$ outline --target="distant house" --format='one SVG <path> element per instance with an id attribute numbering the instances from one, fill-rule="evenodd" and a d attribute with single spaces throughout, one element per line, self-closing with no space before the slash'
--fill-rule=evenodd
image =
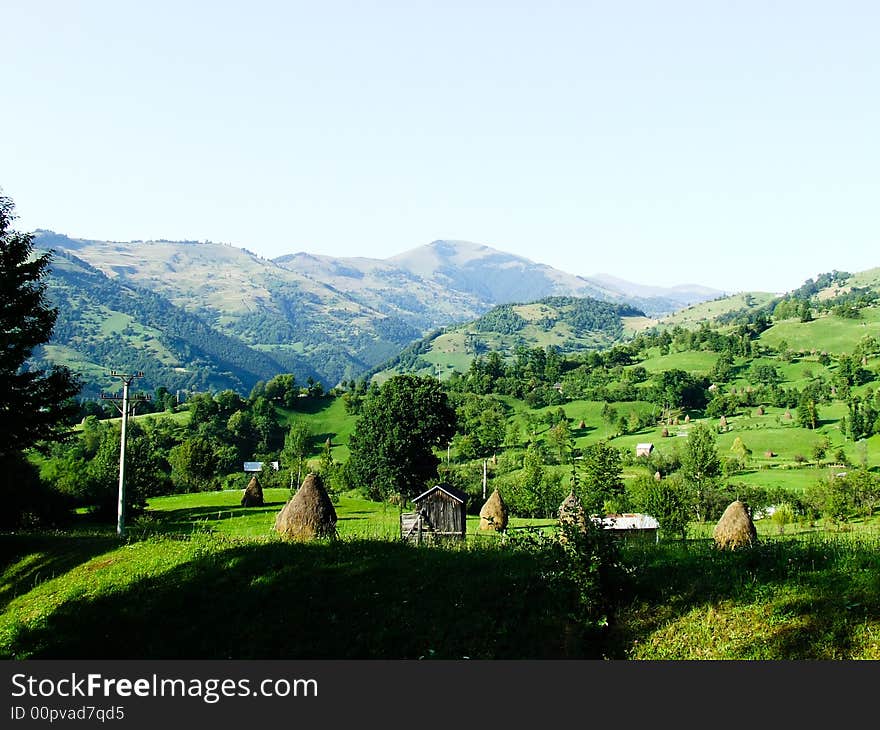
<path id="1" fill-rule="evenodd" d="M 592 518 L 594 522 L 601 525 L 603 529 L 609 531 L 617 536 L 628 538 L 642 539 L 654 542 L 658 540 L 659 521 L 649 515 L 634 513 L 627 514 L 608 514 L 601 518 L 597 517 Z"/>
<path id="2" fill-rule="evenodd" d="M 401 536 L 405 541 L 418 543 L 435 538 L 450 538 L 464 540 L 466 535 L 466 510 L 467 494 L 447 484 L 438 484 L 413 499 L 417 511 L 413 513 L 405 513 L 401 515 Z"/>
<path id="3" fill-rule="evenodd" d="M 635 451 L 636 457 L 646 457 L 650 456 L 652 452 L 654 447 L 653 443 L 640 443 L 636 445 Z"/>

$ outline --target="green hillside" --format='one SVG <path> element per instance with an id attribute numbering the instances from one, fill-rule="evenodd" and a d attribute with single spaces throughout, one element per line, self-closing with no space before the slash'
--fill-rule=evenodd
<path id="1" fill-rule="evenodd" d="M 615 304 L 590 298 L 548 297 L 531 303 L 499 305 L 472 322 L 432 333 L 406 350 L 384 366 L 375 370 L 372 375 L 377 382 L 382 382 L 394 373 L 407 372 L 438 375 L 444 380 L 454 372 L 465 373 L 474 359 L 489 352 L 496 352 L 509 359 L 522 349 L 551 348 L 564 354 L 603 349 L 625 340 L 644 327 L 648 320 L 642 312 L 628 305 Z"/>
<path id="2" fill-rule="evenodd" d="M 259 380 L 268 379 L 291 363 L 305 373 L 311 373 L 299 359 L 284 364 L 217 330 L 198 316 L 182 309 L 155 292 L 109 277 L 72 254 L 55 252 L 46 293 L 59 312 L 52 339 L 35 353 L 33 360 L 38 366 L 54 363 L 67 365 L 82 378 L 85 384 L 83 395 L 94 397 L 101 389 L 112 387 L 108 375 L 111 370 L 145 372 L 143 386 L 151 390 L 161 386 L 171 390 L 220 390 L 228 388 L 246 392 Z"/>
<path id="3" fill-rule="evenodd" d="M 430 331 L 476 319 L 494 307 L 514 300 L 531 301 L 548 296 L 593 296 L 619 305 L 628 303 L 650 313 L 665 313 L 716 293 L 703 287 L 639 287 L 617 279 L 608 287 L 519 257 L 467 242 L 437 241 L 389 259 L 339 258 L 298 253 L 268 260 L 242 248 L 213 242 L 156 240 L 123 242 L 76 239 L 50 231 L 37 230 L 34 237 L 38 249 L 58 251 L 85 263 L 136 298 L 147 291 L 238 344 L 226 349 L 237 352 L 234 363 L 220 362 L 213 350 L 201 352 L 208 370 L 232 374 L 209 381 L 219 386 L 221 381 L 245 390 L 261 367 L 247 365 L 239 373 L 241 359 L 276 363 L 266 373 L 292 372 L 303 382 L 310 376 L 329 388 L 378 368 Z M 47 361 L 74 367 L 89 383 L 92 390 L 108 351 L 120 351 L 119 334 L 133 358 L 142 351 L 143 370 L 187 359 L 166 343 L 156 348 L 157 334 L 126 309 L 131 321 L 120 320 L 117 311 L 79 297 L 66 298 L 72 317 L 93 322 L 95 331 L 86 338 L 58 329 L 49 349 L 43 353 Z M 606 342 L 561 330 L 557 332 L 527 332 L 522 336 L 549 344 L 595 347 Z M 192 379 L 190 374 L 165 381 L 165 387 Z M 630 318 L 627 333 L 645 325 Z M 49 287 L 64 287 L 53 275 Z M 500 343 L 487 341 L 484 346 L 493 347 Z"/>
<path id="4" fill-rule="evenodd" d="M 801 322 L 796 319 L 788 319 L 775 322 L 773 326 L 761 335 L 761 342 L 769 347 L 777 348 L 784 343 L 789 349 L 799 352 L 820 352 L 835 353 L 852 352 L 861 340 L 867 337 L 880 338 L 880 308 L 864 308 L 857 318 L 844 317 L 831 313 L 823 314 L 808 322 Z"/>
<path id="5" fill-rule="evenodd" d="M 734 313 L 740 313 L 744 315 L 758 311 L 772 302 L 777 295 L 764 292 L 748 292 L 733 295 L 691 305 L 658 320 L 658 324 L 663 327 L 673 327 L 677 326 L 688 327 L 698 326 L 702 323 L 715 321 L 720 317 Z"/>

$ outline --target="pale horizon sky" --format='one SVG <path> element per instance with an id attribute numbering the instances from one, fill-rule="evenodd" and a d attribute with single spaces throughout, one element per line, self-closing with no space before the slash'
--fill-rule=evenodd
<path id="1" fill-rule="evenodd" d="M 700 284 L 730 291 L 786 291 L 827 270 L 857 271 L 880 266 L 880 89 L 879 4 L 871 2 L 425 2 L 120 2 L 0 0 L 0 52 L 4 81 L 0 136 L 0 190 L 15 201 L 19 230 L 50 229 L 73 237 L 106 240 L 208 240 L 240 246 L 270 258 L 293 252 L 385 258 L 439 239 L 471 240 L 585 277 L 601 273 L 648 285 Z"/>

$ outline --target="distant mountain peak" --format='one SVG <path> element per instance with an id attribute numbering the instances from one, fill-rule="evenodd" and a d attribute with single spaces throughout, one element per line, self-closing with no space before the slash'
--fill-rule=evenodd
<path id="1" fill-rule="evenodd" d="M 711 299 L 728 294 L 727 292 L 696 284 L 685 283 L 667 287 L 638 284 L 606 273 L 599 273 L 588 277 L 589 281 L 605 287 L 628 297 L 640 297 L 644 298 L 659 297 L 668 297 L 673 295 L 684 304 Z"/>

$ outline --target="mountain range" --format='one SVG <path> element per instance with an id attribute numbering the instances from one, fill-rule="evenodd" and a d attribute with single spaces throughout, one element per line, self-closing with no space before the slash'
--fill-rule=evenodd
<path id="1" fill-rule="evenodd" d="M 48 283 L 48 294 L 60 311 L 53 339 L 34 356 L 38 364 L 65 363 L 83 375 L 88 393 L 109 386 L 108 371 L 125 367 L 145 371 L 145 387 L 248 390 L 257 382 L 280 372 L 294 372 L 299 382 L 320 381 L 325 387 L 364 376 L 430 331 L 477 319 L 498 305 L 527 303 L 550 297 L 587 297 L 631 307 L 655 318 L 722 295 L 720 291 L 698 286 L 666 288 L 637 285 L 610 276 L 580 277 L 483 245 L 462 241 L 436 241 L 387 259 L 356 257 L 338 258 L 301 252 L 270 259 L 228 244 L 190 241 L 103 241 L 73 238 L 50 231 L 35 231 L 35 247 L 56 252 Z"/>

